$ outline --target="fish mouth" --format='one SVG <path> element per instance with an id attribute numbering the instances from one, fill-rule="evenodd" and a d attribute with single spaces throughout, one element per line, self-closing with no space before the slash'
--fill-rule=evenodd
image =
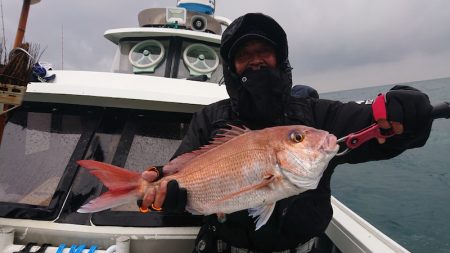
<path id="1" fill-rule="evenodd" d="M 332 134 L 328 134 L 323 140 L 320 146 L 320 149 L 324 151 L 328 154 L 335 154 L 337 153 L 339 149 L 339 145 L 337 143 L 337 137 Z"/>

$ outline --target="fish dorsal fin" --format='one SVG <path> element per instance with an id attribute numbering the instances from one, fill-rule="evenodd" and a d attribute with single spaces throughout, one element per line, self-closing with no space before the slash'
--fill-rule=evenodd
<path id="1" fill-rule="evenodd" d="M 191 153 L 186 153 L 177 157 L 168 163 L 163 167 L 164 175 L 171 175 L 177 172 L 189 161 L 197 156 L 194 152 L 189 152 Z"/>
<path id="2" fill-rule="evenodd" d="M 179 156 L 164 166 L 163 170 L 168 174 L 172 174 L 179 171 L 184 165 L 192 159 L 217 147 L 241 135 L 251 131 L 248 127 L 238 127 L 230 124 L 226 124 L 231 128 L 229 129 L 220 129 L 221 133 L 216 135 L 210 143 L 199 148 L 199 149 Z"/>
<path id="3" fill-rule="evenodd" d="M 210 143 L 202 147 L 198 150 L 192 152 L 195 153 L 199 155 L 206 152 L 227 142 L 241 135 L 251 131 L 249 128 L 245 127 L 241 128 L 233 125 L 227 124 L 231 128 L 229 129 L 220 129 L 218 130 L 224 133 L 216 134 L 216 135 Z"/>

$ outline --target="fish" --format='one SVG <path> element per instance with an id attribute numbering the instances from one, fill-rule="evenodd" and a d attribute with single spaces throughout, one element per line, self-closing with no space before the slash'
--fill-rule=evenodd
<path id="1" fill-rule="evenodd" d="M 185 188 L 187 192 L 187 198 L 186 211 L 196 215 L 227 214 L 247 209 L 250 216 L 254 217 L 256 230 L 263 226 L 269 220 L 277 201 L 316 188 L 329 162 L 336 154 L 339 148 L 334 135 L 325 131 L 302 125 L 279 126 L 256 130 L 229 125 L 229 127 L 214 137 L 210 143 L 194 151 L 179 156 L 168 163 L 163 167 L 163 171 L 170 171 L 169 175 L 156 182 L 149 182 L 141 178 L 142 174 L 109 164 L 91 160 L 83 160 L 77 161 L 80 166 L 87 169 L 101 181 L 109 190 L 81 207 L 77 212 L 88 213 L 101 211 L 143 198 L 146 191 L 151 187 L 158 187 L 161 180 L 176 180 L 181 188 Z"/>

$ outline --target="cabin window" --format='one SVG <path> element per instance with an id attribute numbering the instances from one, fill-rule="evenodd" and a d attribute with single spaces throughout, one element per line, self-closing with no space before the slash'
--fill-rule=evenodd
<path id="1" fill-rule="evenodd" d="M 163 165 L 167 163 L 175 152 L 181 142 L 181 139 L 184 134 L 185 126 L 187 124 L 172 122 L 173 123 L 163 122 L 147 122 L 143 120 L 139 120 L 137 123 L 137 128 L 135 132 L 125 165 L 126 168 L 134 168 L 141 172 L 149 166 L 156 165 Z"/>
<path id="2" fill-rule="evenodd" d="M 62 176 L 72 154 L 80 138 L 83 128 L 83 118 L 76 115 L 64 115 L 56 113 L 46 112 L 38 112 L 16 111 L 12 116 L 6 125 L 0 149 L 0 198 L 2 202 L 8 202 L 32 205 L 44 206 L 48 206 Z"/>
<path id="3" fill-rule="evenodd" d="M 165 58 L 166 51 L 163 44 L 157 40 L 146 40 L 138 43 L 131 48 L 128 57 L 130 62 L 132 66 L 133 73 L 137 74 L 142 73 L 154 73 L 156 68 L 158 68 L 160 64 Z"/>
<path id="4" fill-rule="evenodd" d="M 28 102 L 11 114 L 5 128 L 0 150 L 0 217 L 17 218 L 30 218 L 42 220 L 53 220 L 60 223 L 107 225 L 134 226 L 191 226 L 200 224 L 201 217 L 184 214 L 168 216 L 162 213 L 141 214 L 138 210 L 137 205 L 133 203 L 94 214 L 76 213 L 77 209 L 106 190 L 103 184 L 86 170 L 77 165 L 76 160 L 91 159 L 108 163 L 135 171 L 139 173 L 151 165 L 165 165 L 175 152 L 187 130 L 191 115 L 187 113 L 161 112 L 112 108 L 104 108 Z"/>
<path id="5" fill-rule="evenodd" d="M 168 51 L 170 42 L 169 39 L 146 39 L 148 40 L 131 41 L 127 40 L 119 42 L 119 57 L 115 56 L 112 72 L 141 74 L 159 76 L 165 76 L 166 63 L 169 51 Z"/>
<path id="6" fill-rule="evenodd" d="M 218 44 L 211 43 L 178 37 L 153 37 L 151 38 L 127 38 L 119 42 L 119 48 L 115 55 L 112 68 L 112 72 L 158 76 L 162 77 L 184 79 L 214 83 L 220 83 L 223 77 L 222 68 Z"/>
<path id="7" fill-rule="evenodd" d="M 120 140 L 116 145 L 114 156 L 111 163 L 118 166 L 140 173 L 150 166 L 161 165 L 167 164 L 178 147 L 188 128 L 188 123 L 191 117 L 191 114 L 162 112 L 149 112 L 131 113 L 124 115 L 124 124 L 120 126 Z M 96 225 L 137 226 L 149 227 L 156 226 L 190 226 L 197 225 L 201 222 L 201 217 L 188 214 L 167 215 L 164 213 L 153 212 L 145 214 L 139 212 L 136 203 L 129 203 L 101 212 L 92 214 L 90 221 Z M 73 196 L 79 196 L 81 192 L 96 192 L 78 204 L 82 204 L 100 195 L 100 192 L 85 185 L 81 187 L 81 182 L 95 178 L 91 175 L 86 175 L 82 168 L 83 178 L 76 181 L 72 188 Z M 104 131 L 103 126 L 111 125 L 102 123 L 102 125 L 97 131 L 97 133 Z M 106 191 L 106 187 L 101 187 L 102 191 Z M 96 185 L 91 183 L 91 187 Z"/>
<path id="8" fill-rule="evenodd" d="M 222 70 L 221 61 L 219 55 L 219 45 L 212 45 L 201 43 L 196 42 L 184 41 L 181 48 L 181 55 L 179 61 L 179 65 L 177 78 L 183 79 L 187 79 L 211 82 L 215 83 L 219 83 L 223 75 Z"/>
<path id="9" fill-rule="evenodd" d="M 115 164 L 119 164 L 128 169 L 140 173 L 150 166 L 157 166 L 167 164 L 180 144 L 186 130 L 187 124 L 177 121 L 172 121 L 163 119 L 156 117 L 149 118 L 141 115 L 132 118 L 128 120 L 123 129 L 121 143 L 118 143 L 119 150 L 116 151 L 116 155 Z M 112 209 L 112 211 L 132 211 L 137 212 L 136 204 L 132 203 Z M 130 143 L 126 146 L 124 143 Z"/>

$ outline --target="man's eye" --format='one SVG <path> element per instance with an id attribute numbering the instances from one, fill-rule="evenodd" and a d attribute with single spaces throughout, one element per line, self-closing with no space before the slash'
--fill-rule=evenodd
<path id="1" fill-rule="evenodd" d="M 235 56 L 235 60 L 242 62 L 247 61 L 249 57 L 247 56 L 249 55 L 243 54 L 238 54 Z"/>
<path id="2" fill-rule="evenodd" d="M 268 50 L 262 50 L 264 51 L 260 51 L 259 54 L 260 57 L 266 57 L 271 55 L 272 53 L 272 51 Z"/>

